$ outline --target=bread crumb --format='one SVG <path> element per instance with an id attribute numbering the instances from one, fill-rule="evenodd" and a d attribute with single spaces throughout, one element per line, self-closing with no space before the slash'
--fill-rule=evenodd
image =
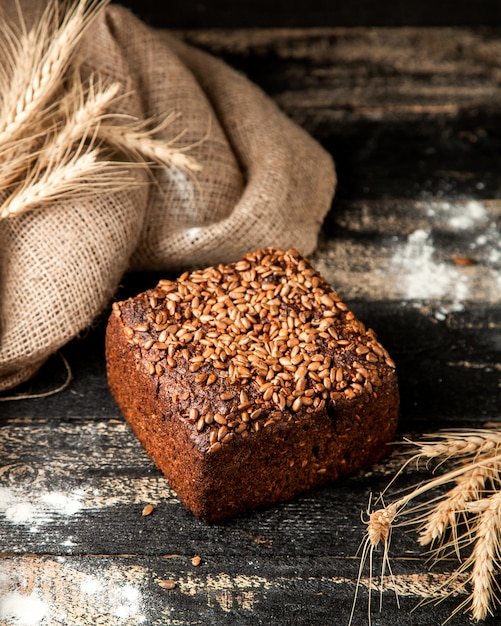
<path id="1" fill-rule="evenodd" d="M 201 564 L 202 560 L 200 556 L 199 555 L 195 555 L 191 560 L 191 562 L 193 566 L 197 567 Z"/>

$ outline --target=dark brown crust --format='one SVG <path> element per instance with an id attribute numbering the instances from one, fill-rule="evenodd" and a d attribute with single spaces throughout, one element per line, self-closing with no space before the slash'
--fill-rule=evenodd
<path id="1" fill-rule="evenodd" d="M 377 366 L 377 388 L 370 384 L 350 398 L 338 393 L 315 410 L 310 406 L 293 412 L 289 406 L 280 412 L 280 418 L 270 419 L 265 410 L 257 429 L 247 429 L 243 435 L 235 435 L 222 446 L 211 447 L 209 439 L 217 424 L 197 429 L 196 419 L 190 419 L 190 410 L 237 413 L 238 398 L 222 402 L 220 396 L 226 387 L 237 393 L 244 388 L 251 405 L 269 408 L 249 380 L 227 382 L 224 378 L 209 386 L 202 386 L 195 381 L 198 372 L 190 371 L 190 361 L 183 358 L 195 354 L 193 346 L 188 345 L 183 356 L 179 355 L 175 367 L 171 368 L 155 349 L 145 350 L 141 344 L 145 337 L 135 341 L 126 335 L 125 329 L 141 327 L 150 308 L 149 300 L 155 290 L 114 306 L 107 329 L 106 350 L 109 387 L 124 416 L 152 459 L 190 510 L 203 520 L 213 522 L 250 510 L 286 500 L 303 491 L 326 483 L 376 461 L 386 454 L 388 441 L 394 436 L 398 415 L 398 390 L 396 374 L 387 355 Z M 341 356 L 347 362 L 348 371 L 355 357 L 345 351 Z M 151 373 L 151 363 L 162 363 L 159 372 Z M 212 363 L 204 363 L 203 371 L 212 372 Z"/>

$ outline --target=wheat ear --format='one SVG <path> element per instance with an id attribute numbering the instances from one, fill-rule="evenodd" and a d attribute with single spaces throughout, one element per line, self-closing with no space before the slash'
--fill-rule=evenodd
<path id="1" fill-rule="evenodd" d="M 64 161 L 65 156 L 75 143 L 81 143 L 83 138 L 95 136 L 96 130 L 102 119 L 105 119 L 107 109 L 118 94 L 120 87 L 119 83 L 114 83 L 105 88 L 93 83 L 84 88 L 79 77 L 75 77 L 72 89 L 63 97 L 58 110 L 52 115 L 47 115 L 44 125 L 40 127 L 39 136 L 30 136 L 29 141 L 29 150 L 27 144 L 21 151 L 22 142 L 17 142 L 18 148 L 14 153 L 7 156 L 3 154 L 0 147 L 0 156 L 9 161 L 9 167 L 0 170 L 0 189 L 6 189 L 14 182 L 26 176 L 30 177 L 30 170 L 35 164 L 39 171 L 43 168 L 55 164 L 59 159 Z"/>
<path id="2" fill-rule="evenodd" d="M 103 187 L 109 192 L 119 189 L 125 185 L 135 182 L 122 173 L 117 177 L 115 173 L 117 168 L 122 169 L 123 163 L 110 162 L 99 160 L 99 153 L 97 149 L 77 152 L 66 162 L 58 162 L 55 166 L 36 173 L 11 195 L 0 208 L 0 220 L 15 215 L 19 215 L 34 207 L 39 206 L 62 199 L 79 198 L 95 195 L 102 192 Z"/>
<path id="3" fill-rule="evenodd" d="M 108 0 L 84 0 L 80 2 L 63 4 L 63 18 L 60 17 L 57 3 L 50 3 L 35 28 L 28 32 L 24 30 L 20 36 L 18 45 L 9 50 L 16 56 L 9 62 L 15 71 L 10 78 L 11 86 L 0 105 L 0 146 L 13 142 L 20 136 L 30 135 L 42 111 L 61 84 L 61 79 L 72 60 L 77 45 L 96 14 L 106 6 Z"/>
<path id="4" fill-rule="evenodd" d="M 448 491 L 444 499 L 440 500 L 432 509 L 422 527 L 418 541 L 423 546 L 439 542 L 438 552 L 443 546 L 443 540 L 448 529 L 452 531 L 453 536 L 452 543 L 458 553 L 459 542 L 457 534 L 457 527 L 461 520 L 467 523 L 467 504 L 479 498 L 481 492 L 485 487 L 487 479 L 494 477 L 497 473 L 495 468 L 482 466 L 466 472 L 456 479 L 456 485 Z"/>
<path id="5" fill-rule="evenodd" d="M 482 429 L 469 430 L 465 429 L 457 430 L 446 430 L 432 436 L 431 435 L 425 436 L 423 442 L 408 442 L 419 450 L 413 458 L 420 459 L 436 459 L 440 457 L 444 460 L 454 457 L 467 456 L 473 456 L 486 453 L 494 455 L 501 451 L 501 432 L 492 430 Z M 435 441 L 428 441 L 433 437 Z"/>
<path id="6" fill-rule="evenodd" d="M 464 511 L 483 516 L 476 529 L 475 536 L 471 538 L 468 532 L 468 543 L 475 542 L 475 547 L 470 558 L 450 577 L 449 582 L 458 580 L 459 574 L 471 568 L 472 593 L 470 597 L 471 611 L 474 619 L 482 619 L 486 616 L 495 597 L 493 572 L 498 566 L 501 541 L 501 492 L 496 492 L 489 498 L 475 500 L 477 489 L 483 489 L 484 479 L 497 480 L 501 467 L 501 454 L 499 450 L 499 432 L 480 431 L 467 438 L 463 433 L 461 442 L 458 432 L 453 435 L 446 433 L 439 436 L 437 442 L 418 445 L 420 452 L 411 458 L 416 460 L 449 459 L 457 455 L 462 462 L 467 455 L 473 457 L 469 461 L 421 484 L 396 501 L 369 514 L 366 535 L 362 542 L 363 549 L 354 603 L 356 600 L 361 571 L 367 556 L 372 556 L 372 551 L 380 542 L 384 548 L 383 568 L 389 561 L 388 551 L 392 530 L 396 525 L 400 525 L 399 518 L 411 501 L 439 487 L 456 481 L 471 480 L 471 490 L 469 495 L 474 501 L 464 503 Z M 457 610 L 467 605 L 465 601 Z M 415 510 L 421 510 L 423 506 L 418 506 Z M 429 530 L 432 537 L 434 530 Z M 403 525 L 414 522 L 404 522 Z"/>
<path id="7" fill-rule="evenodd" d="M 83 138 L 97 135 L 99 125 L 106 115 L 107 109 L 120 91 L 119 83 L 114 83 L 103 89 L 92 83 L 85 91 L 79 81 L 74 88 L 65 99 L 61 108 L 65 112 L 59 116 L 66 121 L 60 130 L 54 133 L 54 137 L 44 146 L 39 160 L 42 167 L 61 159 L 75 143 L 81 142 Z"/>
<path id="8" fill-rule="evenodd" d="M 185 154 L 183 150 L 190 149 L 191 145 L 184 148 L 172 148 L 172 141 L 169 142 L 156 139 L 151 136 L 155 131 L 141 130 L 133 127 L 121 126 L 109 124 L 102 124 L 99 129 L 99 137 L 112 145 L 120 151 L 140 157 L 144 160 L 167 166 L 172 166 L 184 170 L 195 172 L 202 170 L 201 165 L 193 158 Z"/>
<path id="9" fill-rule="evenodd" d="M 383 548 L 383 557 L 380 577 L 381 583 L 380 588 L 382 593 L 386 568 L 390 572 L 390 576 L 393 577 L 389 556 L 389 550 L 393 525 L 394 520 L 398 514 L 398 503 L 393 503 L 389 505 L 372 512 L 370 512 L 370 502 L 368 509 L 367 531 L 359 550 L 361 554 L 360 562 L 354 598 L 348 626 L 352 624 L 362 574 L 366 561 L 369 560 L 369 585 L 368 608 L 368 624 L 371 625 L 371 607 L 372 585 L 373 559 L 374 550 L 382 543 Z M 380 597 L 380 604 L 382 601 L 382 594 Z"/>
<path id="10" fill-rule="evenodd" d="M 475 538 L 474 548 L 467 564 L 472 566 L 471 582 L 473 589 L 471 597 L 471 611 L 473 619 L 483 621 L 492 610 L 492 606 L 495 596 L 493 588 L 495 584 L 494 575 L 500 566 L 501 528 L 501 492 L 497 492 L 488 498 L 488 506 L 485 511 L 481 513 Z"/>
<path id="11" fill-rule="evenodd" d="M 196 144 L 182 148 L 172 147 L 182 134 L 166 142 L 154 139 L 152 135 L 164 129 L 177 116 L 170 114 L 157 128 L 147 129 L 147 124 L 129 116 L 110 112 L 120 90 L 118 83 L 104 87 L 99 79 L 92 78 L 83 85 L 77 55 L 77 44 L 96 15 L 108 4 L 109 0 L 83 0 L 76 2 L 50 2 L 34 27 L 28 32 L 20 11 L 20 25 L 18 31 L 0 22 L 0 43 L 9 59 L 0 72 L 0 82 L 6 88 L 0 95 L 0 160 L 9 164 L 0 173 L 0 191 L 5 199 L 0 209 L 0 220 L 21 214 L 34 207 L 66 198 L 80 198 L 100 192 L 105 188 L 109 192 L 138 182 L 123 171 L 124 162 L 99 159 L 98 150 L 117 148 L 133 161 L 128 167 L 146 167 L 151 161 L 193 172 L 200 170 L 200 164 L 183 152 Z M 7 35 L 1 44 L 2 30 Z"/>

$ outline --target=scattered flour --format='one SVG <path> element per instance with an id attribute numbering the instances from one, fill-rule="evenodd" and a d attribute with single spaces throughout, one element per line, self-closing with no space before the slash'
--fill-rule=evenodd
<path id="1" fill-rule="evenodd" d="M 0 511 L 3 511 L 7 520 L 15 524 L 26 523 L 30 520 L 34 519 L 35 515 L 35 508 L 30 502 L 22 502 L 12 503 L 11 499 L 7 497 L 0 491 Z"/>
<path id="2" fill-rule="evenodd" d="M 75 490 L 68 496 L 59 492 L 50 492 L 42 495 L 41 500 L 49 509 L 64 515 L 73 515 L 82 509 L 82 499 L 85 494 L 83 490 Z"/>
<path id="3" fill-rule="evenodd" d="M 82 593 L 91 595 L 96 593 L 101 590 L 102 584 L 97 578 L 93 577 L 88 577 L 80 584 L 80 589 Z"/>
<path id="4" fill-rule="evenodd" d="M 97 489 L 94 485 L 83 485 L 79 483 L 67 486 L 68 491 L 50 489 L 51 476 L 40 470 L 38 480 L 27 482 L 0 482 L 0 516 L 10 523 L 29 526 L 31 533 L 40 532 L 46 525 L 50 524 L 57 518 L 68 518 L 84 510 L 111 507 L 121 504 L 143 504 L 148 501 L 155 505 L 161 502 L 179 502 L 178 498 L 161 476 L 140 477 L 126 482 L 118 476 L 101 478 Z M 71 546 L 70 539 L 62 545 Z"/>
<path id="5" fill-rule="evenodd" d="M 398 296 L 410 301 L 419 307 L 432 301 L 436 302 L 435 318 L 444 319 L 448 312 L 463 310 L 465 301 L 470 297 L 472 288 L 469 274 L 462 267 L 456 266 L 449 259 L 441 260 L 437 259 L 437 250 L 435 246 L 435 233 L 447 231 L 448 235 L 461 232 L 461 243 L 467 247 L 458 254 L 470 255 L 487 263 L 484 277 L 490 279 L 495 290 L 501 283 L 501 233 L 498 225 L 481 202 L 473 200 L 449 203 L 444 201 L 428 202 L 423 204 L 422 209 L 427 218 L 428 223 L 427 227 L 414 230 L 403 240 L 398 241 L 388 265 L 381 271 L 386 275 L 391 276 Z"/>
<path id="6" fill-rule="evenodd" d="M 198 238 L 201 232 L 202 232 L 202 228 L 200 227 L 192 227 L 183 232 L 187 240 L 190 244 L 194 244 L 197 243 Z"/>
<path id="7" fill-rule="evenodd" d="M 0 618 L 5 621 L 1 623 L 16 626 L 38 626 L 46 616 L 48 612 L 48 607 L 35 592 L 28 595 L 15 592 L 11 592 L 0 597 Z"/>
<path id="8" fill-rule="evenodd" d="M 405 242 L 399 246 L 392 258 L 390 269 L 398 281 L 401 292 L 405 299 L 418 301 L 434 299 L 449 299 L 450 310 L 461 310 L 463 301 L 469 296 L 468 278 L 458 268 L 443 262 L 437 262 L 434 258 L 435 250 L 430 230 L 418 229 L 411 233 Z"/>
<path id="9" fill-rule="evenodd" d="M 462 202 L 456 202 L 452 203 L 444 201 L 440 201 L 429 203 L 426 208 L 426 213 L 432 220 L 435 224 L 448 224 L 453 230 L 467 230 L 476 227 L 482 223 L 487 223 L 489 218 L 485 207 L 481 202 L 474 200 L 469 200 Z"/>
<path id="10" fill-rule="evenodd" d="M 168 167 L 164 169 L 164 175 L 168 178 L 170 185 L 170 189 L 172 189 L 176 197 L 177 217 L 181 218 L 193 215 L 193 208 L 196 203 L 196 191 L 192 176 L 188 172 L 176 167 Z M 188 206 L 191 210 L 187 211 Z"/>
<path id="11" fill-rule="evenodd" d="M 148 622 L 146 615 L 147 610 L 142 590 L 151 580 L 151 574 L 147 569 L 137 566 L 101 566 L 94 563 L 73 564 L 69 561 L 61 561 L 57 559 L 37 560 L 22 560 L 4 563 L 4 570 L 0 576 L 0 626 L 43 626 L 51 624 L 67 624 L 74 626 L 81 624 L 83 617 L 86 624 L 94 623 L 109 626 L 137 626 Z"/>
<path id="12" fill-rule="evenodd" d="M 115 615 L 120 618 L 128 618 L 133 616 L 137 616 L 139 610 L 139 606 L 141 598 L 141 595 L 138 589 L 130 584 L 127 584 L 120 589 L 119 598 L 119 602 L 120 602 L 115 611 Z"/>
<path id="13" fill-rule="evenodd" d="M 4 515 L 6 520 L 14 524 L 28 524 L 35 530 L 37 524 L 49 523 L 55 515 L 73 515 L 83 508 L 82 499 L 85 493 L 81 490 L 76 490 L 67 495 L 60 492 L 30 493 L 31 498 L 24 497 L 13 489 L 6 487 L 0 487 L 0 513 Z"/>

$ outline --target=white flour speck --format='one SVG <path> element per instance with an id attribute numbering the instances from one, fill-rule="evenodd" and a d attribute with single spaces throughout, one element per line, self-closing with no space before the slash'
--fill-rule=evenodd
<path id="1" fill-rule="evenodd" d="M 192 227 L 188 229 L 185 232 L 186 237 L 189 242 L 196 242 L 197 239 L 199 235 L 202 230 L 200 227 Z"/>
<path id="2" fill-rule="evenodd" d="M 0 599 L 0 618 L 6 620 L 10 620 L 6 623 L 18 626 L 38 626 L 46 616 L 48 611 L 48 607 L 39 597 L 36 593 L 26 595 L 15 592 L 10 592 Z"/>
<path id="3" fill-rule="evenodd" d="M 193 181 L 188 173 L 176 167 L 165 168 L 165 173 L 169 181 L 171 187 L 176 196 L 176 204 L 182 207 L 188 207 L 192 208 L 195 204 L 196 200 L 195 187 Z M 183 211 L 182 209 L 178 211 L 180 215 L 191 215 L 193 214 L 192 210 L 187 212 Z"/>
<path id="4" fill-rule="evenodd" d="M 96 578 L 92 577 L 88 577 L 81 583 L 80 588 L 81 592 L 87 594 L 94 594 L 98 592 L 101 588 L 101 583 Z"/>
<path id="5" fill-rule="evenodd" d="M 132 601 L 137 601 L 140 595 L 139 590 L 135 587 L 129 584 L 126 584 L 121 590 L 121 595 L 125 600 Z"/>
<path id="6" fill-rule="evenodd" d="M 485 222 L 487 222 L 488 216 L 485 206 L 481 202 L 474 200 L 466 200 L 462 202 L 458 201 L 452 202 L 441 201 L 429 203 L 426 208 L 426 214 L 437 224 L 446 224 L 456 230 L 467 230 L 476 227 Z"/>
<path id="7" fill-rule="evenodd" d="M 34 509 L 33 505 L 27 502 L 19 502 L 12 504 L 8 505 L 4 510 L 5 518 L 10 522 L 15 524 L 26 523 L 34 519 Z M 1 499 L 0 501 L 0 509 L 1 507 Z"/>
<path id="8" fill-rule="evenodd" d="M 71 538 L 68 538 L 68 539 L 60 543 L 64 547 L 73 547 L 77 545 Z"/>
<path id="9" fill-rule="evenodd" d="M 469 291 L 466 277 L 455 267 L 445 263 L 434 261 L 434 255 L 435 251 L 430 231 L 422 229 L 418 229 L 411 233 L 405 242 L 398 246 L 391 260 L 390 269 L 396 280 L 402 297 L 409 300 L 420 301 L 434 299 L 446 299 L 450 301 L 449 310 L 461 310 L 463 301 L 467 298 Z"/>
<path id="10" fill-rule="evenodd" d="M 473 227 L 486 220 L 487 214 L 484 206 L 479 201 L 471 200 L 461 205 L 456 205 L 458 210 L 452 212 L 448 223 L 454 228 L 460 230 L 466 230 Z"/>
<path id="11" fill-rule="evenodd" d="M 31 493 L 27 498 L 26 494 L 18 493 L 13 489 L 6 487 L 0 487 L 0 514 L 4 515 L 6 520 L 14 524 L 29 524 L 31 532 L 36 532 L 37 525 L 50 523 L 55 515 L 71 516 L 83 507 L 82 501 L 83 493 L 80 489 L 66 495 L 60 492 Z"/>
<path id="12" fill-rule="evenodd" d="M 75 491 L 69 496 L 59 492 L 51 492 L 41 495 L 41 501 L 48 505 L 48 508 L 64 515 L 72 515 L 77 512 L 82 508 L 81 498 L 83 494 L 81 491 Z"/>

